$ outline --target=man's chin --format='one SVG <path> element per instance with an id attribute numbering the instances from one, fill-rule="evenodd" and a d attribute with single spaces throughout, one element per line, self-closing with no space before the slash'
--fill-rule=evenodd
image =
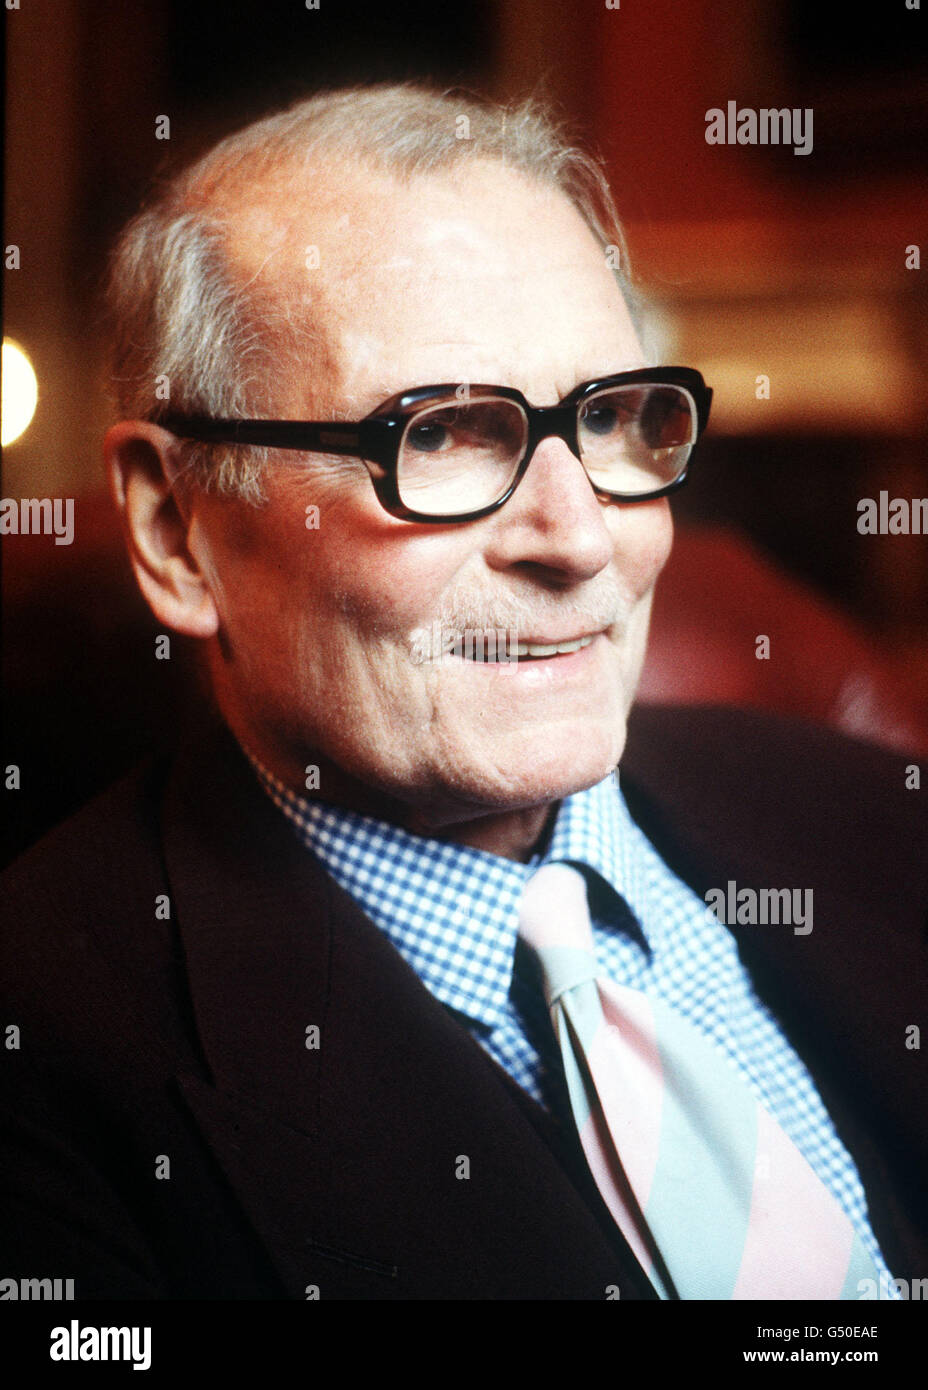
<path id="1" fill-rule="evenodd" d="M 488 748 L 486 758 L 475 762 L 462 756 L 453 773 L 453 792 L 462 809 L 482 808 L 486 814 L 519 810 L 554 803 L 600 782 L 615 770 L 624 748 L 626 723 L 623 718 L 617 727 L 567 727 L 546 733 L 543 737 L 508 740 L 502 749 Z"/>

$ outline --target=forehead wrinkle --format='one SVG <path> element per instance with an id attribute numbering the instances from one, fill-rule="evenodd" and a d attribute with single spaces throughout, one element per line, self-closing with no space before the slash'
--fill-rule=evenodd
<path id="1" fill-rule="evenodd" d="M 481 281 L 490 297 L 497 280 L 520 302 L 533 295 L 540 251 L 547 273 L 578 275 L 574 249 L 563 227 L 531 248 L 527 267 L 525 242 L 503 211 L 486 226 L 440 200 L 437 208 L 409 221 L 410 186 L 401 187 L 400 203 L 405 215 L 395 226 L 387 216 L 378 220 L 378 188 L 397 184 L 381 172 L 347 170 L 341 165 L 337 186 L 324 177 L 318 191 L 302 171 L 298 182 L 281 178 L 254 183 L 226 223 L 234 256 L 246 286 L 260 284 L 273 299 L 291 341 L 327 342 L 325 383 L 316 380 L 315 399 L 324 387 L 332 410 L 349 417 L 366 414 L 400 390 L 449 380 L 515 386 L 538 404 L 552 404 L 590 374 L 572 372 L 570 361 L 539 357 L 540 344 L 497 343 L 493 336 L 422 339 L 414 343 L 413 365 L 431 353 L 439 359 L 436 367 L 409 367 L 414 379 L 399 379 L 390 372 L 391 336 L 388 296 L 385 320 L 367 326 L 363 307 L 367 284 L 381 297 L 387 278 L 394 280 L 394 299 L 421 304 L 435 315 L 430 327 L 440 326 L 442 295 L 458 293 L 463 280 Z M 499 347 L 504 357 L 513 352 L 522 365 L 519 370 L 491 365 Z M 583 222 L 558 192 L 550 206 L 564 210 L 574 227 Z M 306 246 L 319 245 L 320 265 L 315 270 L 306 266 Z M 621 369 L 624 363 L 603 364 L 594 375 Z M 409 253 L 410 246 L 426 258 L 429 274 L 421 273 L 419 256 Z M 495 232 L 514 233 L 501 243 Z M 549 191 L 532 188 L 546 202 Z M 364 380 L 368 364 L 375 385 Z M 560 389 L 572 373 L 576 379 Z M 458 186 L 453 196 L 467 192 Z M 532 383 L 541 394 L 531 395 Z"/>
<path id="2" fill-rule="evenodd" d="M 185 202 L 191 209 L 213 216 L 222 228 L 226 256 L 247 285 L 266 275 L 270 288 L 284 296 L 296 295 L 304 301 L 323 287 L 332 292 L 344 278 L 376 263 L 379 230 L 373 217 L 358 216 L 358 194 L 371 210 L 377 203 L 374 175 L 364 175 L 352 164 L 340 163 L 336 166 L 262 168 L 258 179 L 247 180 L 248 169 L 234 169 L 226 179 L 189 190 Z M 310 247 L 319 249 L 320 267 L 307 266 L 307 254 Z M 327 273 L 335 265 L 336 274 Z"/>

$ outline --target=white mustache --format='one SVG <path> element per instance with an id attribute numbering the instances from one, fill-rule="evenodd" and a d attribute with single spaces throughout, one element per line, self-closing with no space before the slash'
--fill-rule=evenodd
<path id="1" fill-rule="evenodd" d="M 567 597 L 536 590 L 530 595 L 523 596 L 509 592 L 495 599 L 478 595 L 452 592 L 435 611 L 423 619 L 418 630 L 430 628 L 436 623 L 451 636 L 459 636 L 468 631 L 516 630 L 533 636 L 542 635 L 554 627 L 561 632 L 575 628 L 578 634 L 626 624 L 634 608 L 634 603 L 616 579 L 604 576 L 585 592 Z"/>

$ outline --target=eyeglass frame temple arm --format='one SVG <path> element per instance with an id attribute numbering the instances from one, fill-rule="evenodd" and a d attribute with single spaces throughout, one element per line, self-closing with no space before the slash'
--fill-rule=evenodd
<path id="1" fill-rule="evenodd" d="M 369 419 L 358 422 L 322 422 L 279 420 L 241 420 L 167 414 L 153 422 L 181 438 L 210 443 L 223 443 L 368 457 L 378 462 L 392 439 L 400 439 L 399 421 L 384 419 Z"/>

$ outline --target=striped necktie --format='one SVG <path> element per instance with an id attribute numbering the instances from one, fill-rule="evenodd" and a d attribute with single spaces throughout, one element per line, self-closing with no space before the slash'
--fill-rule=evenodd
<path id="1" fill-rule="evenodd" d="M 520 934 L 539 958 L 546 997 L 564 1065 L 573 1114 L 590 1170 L 611 1214 L 662 1298 L 739 1300 L 762 1299 L 855 1299 L 858 1281 L 880 1276 L 848 1217 L 771 1115 L 755 1098 L 723 1054 L 668 1005 L 598 975 L 584 877 L 565 863 L 542 867 L 526 885 L 520 915 Z"/>

